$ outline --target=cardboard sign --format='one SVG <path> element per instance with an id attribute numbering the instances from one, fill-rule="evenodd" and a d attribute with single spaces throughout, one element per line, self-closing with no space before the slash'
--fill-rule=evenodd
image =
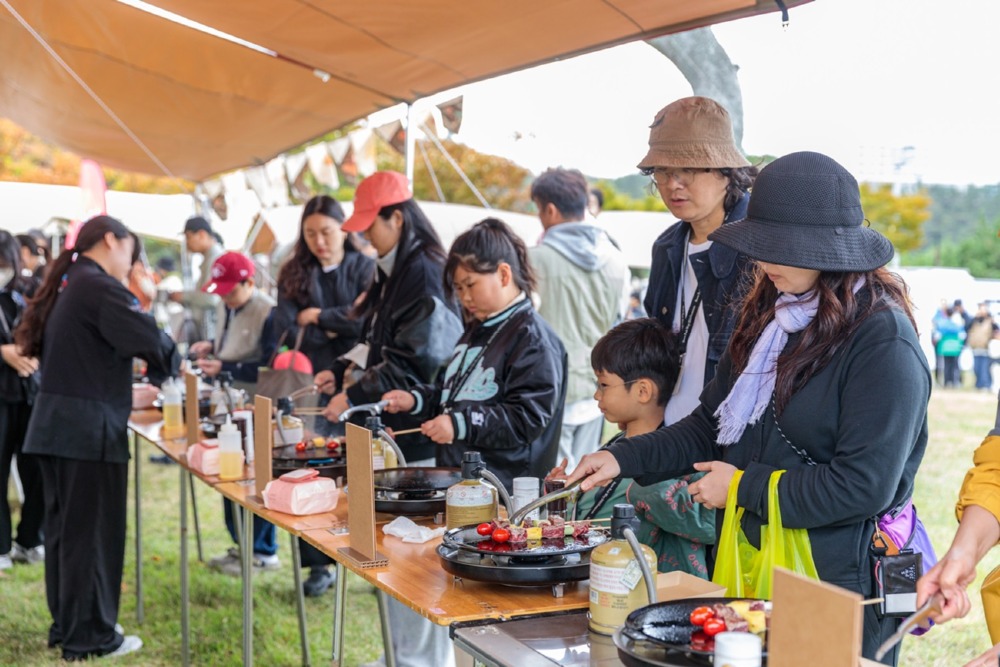
<path id="1" fill-rule="evenodd" d="M 773 586 L 773 608 L 768 634 L 768 667 L 800 667 L 804 664 L 814 667 L 858 667 L 860 663 L 863 609 L 861 595 L 832 585 L 800 576 L 782 568 L 775 568 Z"/>
<path id="2" fill-rule="evenodd" d="M 349 547 L 337 550 L 362 568 L 380 567 L 388 564 L 388 559 L 376 551 L 373 463 L 372 456 L 372 434 L 370 430 L 348 423 L 346 429 L 348 504 Z"/>
<path id="3" fill-rule="evenodd" d="M 267 484 L 272 478 L 272 449 L 273 445 L 272 410 L 272 399 L 265 397 L 256 394 L 254 401 L 254 414 L 256 421 L 256 426 L 254 430 L 254 466 L 257 495 L 262 497 L 263 491 Z"/>
<path id="4" fill-rule="evenodd" d="M 186 390 L 185 399 L 185 416 L 187 444 L 189 447 L 200 440 L 199 411 L 198 377 L 190 371 L 185 371 L 185 386 Z"/>

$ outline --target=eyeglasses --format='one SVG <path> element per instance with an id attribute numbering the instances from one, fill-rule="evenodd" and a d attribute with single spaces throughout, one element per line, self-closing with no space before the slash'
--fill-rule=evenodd
<path id="1" fill-rule="evenodd" d="M 691 184 L 698 174 L 712 171 L 711 169 L 683 168 L 671 168 L 655 167 L 649 175 L 655 185 L 667 185 L 672 179 L 682 186 L 687 186 Z"/>
<path id="2" fill-rule="evenodd" d="M 624 382 L 620 384 L 612 385 L 607 385 L 599 382 L 595 382 L 595 393 L 603 395 L 607 390 L 619 387 L 626 387 L 636 382 L 642 378 L 638 378 L 631 381 Z"/>

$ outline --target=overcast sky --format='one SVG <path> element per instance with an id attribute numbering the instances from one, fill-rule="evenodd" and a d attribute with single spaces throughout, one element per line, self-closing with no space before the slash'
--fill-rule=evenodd
<path id="1" fill-rule="evenodd" d="M 1000 65 L 1000 1 L 987 0 L 819 0 L 791 10 L 791 25 L 782 29 L 778 13 L 718 25 L 713 30 L 739 70 L 745 109 L 744 149 L 751 154 L 782 154 L 798 150 L 816 150 L 831 155 L 863 180 L 961 184 L 997 184 L 1000 180 L 996 166 L 1000 152 L 1000 90 L 996 71 Z M 674 99 L 691 94 L 691 88 L 668 59 L 643 43 L 634 43 L 465 87 L 464 125 L 458 139 L 480 150 L 506 156 L 536 172 L 555 165 L 573 166 L 594 177 L 616 177 L 631 173 L 644 152 L 650 122 L 657 110 Z M 908 160 L 898 168 L 906 146 Z"/>

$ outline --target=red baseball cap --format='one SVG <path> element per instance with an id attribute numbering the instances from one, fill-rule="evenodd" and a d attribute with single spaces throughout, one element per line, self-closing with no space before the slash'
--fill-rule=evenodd
<path id="1" fill-rule="evenodd" d="M 384 207 L 401 203 L 413 198 L 407 179 L 404 175 L 394 171 L 380 171 L 364 179 L 356 189 L 353 213 L 342 226 L 343 230 L 349 232 L 364 232 L 372 225 L 379 211 Z"/>
<path id="2" fill-rule="evenodd" d="M 213 262 L 211 273 L 211 280 L 201 288 L 203 292 L 224 296 L 231 292 L 237 284 L 255 276 L 255 268 L 251 259 L 239 252 L 226 252 Z"/>

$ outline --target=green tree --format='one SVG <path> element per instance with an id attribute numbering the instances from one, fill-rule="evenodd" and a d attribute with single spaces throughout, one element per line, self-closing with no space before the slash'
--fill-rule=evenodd
<path id="1" fill-rule="evenodd" d="M 891 185 L 862 183 L 860 187 L 862 207 L 873 228 L 885 235 L 893 244 L 898 251 L 907 251 L 921 247 L 923 243 L 923 226 L 930 216 L 931 199 L 922 191 L 912 194 L 897 195 L 893 193 Z"/>

